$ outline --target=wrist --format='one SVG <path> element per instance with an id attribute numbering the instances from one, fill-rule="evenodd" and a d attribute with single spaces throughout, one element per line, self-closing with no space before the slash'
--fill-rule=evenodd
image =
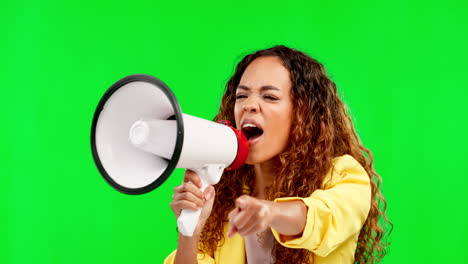
<path id="1" fill-rule="evenodd" d="M 301 235 L 304 229 L 306 223 L 307 213 L 307 207 L 302 201 L 298 200 L 299 201 L 279 202 L 273 202 L 272 209 L 272 218 L 270 226 L 281 234 L 289 236 L 297 236 Z"/>
<path id="2" fill-rule="evenodd" d="M 195 234 L 195 233 L 191 236 L 184 236 L 183 234 L 179 233 L 178 239 L 179 243 L 192 244 L 197 244 L 200 238 L 199 234 Z"/>
<path id="3" fill-rule="evenodd" d="M 279 217 L 280 211 L 278 204 L 278 203 L 270 201 L 267 201 L 267 203 L 270 214 L 269 219 L 270 217 L 269 226 L 274 229 L 277 224 L 276 222 Z"/>
<path id="4" fill-rule="evenodd" d="M 178 245 L 174 263 L 197 263 L 198 242 L 198 238 L 197 236 L 193 236 L 191 237 L 185 236 L 179 233 Z"/>

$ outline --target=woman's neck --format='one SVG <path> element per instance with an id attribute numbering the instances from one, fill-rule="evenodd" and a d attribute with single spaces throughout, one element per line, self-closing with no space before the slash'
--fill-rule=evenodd
<path id="1" fill-rule="evenodd" d="M 252 195 L 253 196 L 260 199 L 265 199 L 266 197 L 266 188 L 270 186 L 272 183 L 274 178 L 273 169 L 273 165 L 271 161 L 267 162 L 266 162 L 259 164 L 257 164 L 253 165 L 254 169 L 255 181 L 253 188 L 254 187 Z"/>

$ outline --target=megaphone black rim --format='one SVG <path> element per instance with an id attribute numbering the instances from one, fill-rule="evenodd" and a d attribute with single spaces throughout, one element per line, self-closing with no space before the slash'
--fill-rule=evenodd
<path id="1" fill-rule="evenodd" d="M 95 111 L 92 124 L 91 139 L 92 154 L 96 165 L 103 178 L 114 188 L 122 193 L 131 194 L 142 194 L 153 190 L 161 185 L 171 174 L 175 168 L 180 157 L 183 143 L 184 131 L 183 127 L 182 114 L 178 103 L 175 96 L 169 88 L 160 80 L 152 76 L 143 74 L 135 74 L 123 78 L 111 86 L 105 93 L 101 99 Z M 115 91 L 127 84 L 136 81 L 140 81 L 150 83 L 161 89 L 169 100 L 174 111 L 175 120 L 177 124 L 177 136 L 175 148 L 172 157 L 168 162 L 167 167 L 160 177 L 159 177 L 153 182 L 143 187 L 137 188 L 129 188 L 119 184 L 112 179 L 105 169 L 98 154 L 95 142 L 95 135 L 97 123 L 102 110 L 105 104 Z"/>

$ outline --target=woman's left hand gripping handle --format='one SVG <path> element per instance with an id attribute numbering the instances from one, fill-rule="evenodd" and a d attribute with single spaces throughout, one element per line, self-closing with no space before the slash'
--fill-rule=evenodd
<path id="1" fill-rule="evenodd" d="M 209 184 L 202 193 L 203 182 L 197 173 L 190 170 L 186 170 L 184 176 L 184 180 L 182 184 L 174 188 L 174 194 L 170 206 L 178 220 L 179 230 L 182 234 L 188 236 L 195 235 L 199 235 L 203 227 L 211 212 L 215 195 L 215 188 Z M 181 229 L 181 224 L 183 225 L 182 230 Z M 186 220 L 188 219 L 195 219 L 193 220 Z"/>

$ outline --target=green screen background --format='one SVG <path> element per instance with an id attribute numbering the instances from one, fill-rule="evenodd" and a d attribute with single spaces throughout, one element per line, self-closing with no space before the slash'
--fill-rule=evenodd
<path id="1" fill-rule="evenodd" d="M 255 50 L 282 44 L 302 50 L 323 63 L 349 107 L 359 134 L 365 145 L 374 152 L 376 169 L 384 180 L 382 188 L 388 203 L 388 214 L 395 227 L 390 239 L 391 247 L 383 263 L 468 263 L 467 198 L 467 169 L 468 125 L 467 90 L 468 4 L 463 1 L 351 1 L 273 1 L 224 3 L 217 2 L 119 1 L 7 1 L 2 1 L 0 20 L 0 77 L 2 81 L 0 100 L 2 128 L 0 132 L 0 263 L 160 263 L 176 246 L 175 220 L 169 206 L 173 187 L 180 183 L 183 171 L 179 170 L 158 189 L 145 195 L 131 196 L 117 192 L 102 179 L 93 162 L 90 147 L 90 129 L 95 107 L 106 89 L 119 79 L 130 74 L 145 73 L 158 77 L 172 88 L 185 113 L 211 119 L 217 111 L 224 86 L 238 61 L 245 55 Z"/>

